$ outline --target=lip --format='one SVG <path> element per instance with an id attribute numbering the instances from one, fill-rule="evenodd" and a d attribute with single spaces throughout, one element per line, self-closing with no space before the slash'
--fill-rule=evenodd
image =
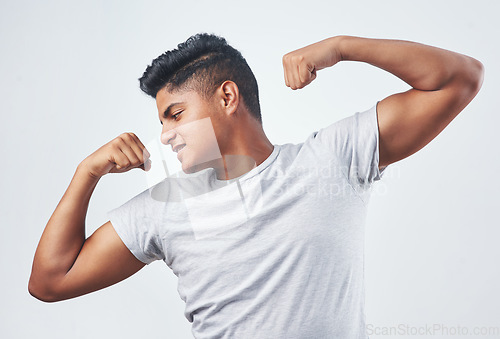
<path id="1" fill-rule="evenodd" d="M 186 144 L 178 144 L 172 147 L 173 152 L 178 153 L 180 149 L 186 146 Z"/>
<path id="2" fill-rule="evenodd" d="M 181 156 L 185 147 L 186 147 L 184 143 L 183 145 L 176 146 L 176 151 L 175 151 L 177 154 L 177 158 L 179 161 L 183 161 L 181 159 Z"/>

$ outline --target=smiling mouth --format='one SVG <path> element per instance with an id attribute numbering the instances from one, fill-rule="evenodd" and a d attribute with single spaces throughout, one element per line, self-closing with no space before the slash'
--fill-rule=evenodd
<path id="1" fill-rule="evenodd" d="M 180 145 L 175 148 L 174 152 L 177 153 L 177 158 L 181 163 L 182 161 L 182 157 L 183 153 L 182 150 L 184 149 L 186 145 L 184 144 L 182 145 Z"/>
<path id="2" fill-rule="evenodd" d="M 179 145 L 174 148 L 173 151 L 176 153 L 180 152 L 186 145 L 187 144 L 181 144 L 183 145 Z"/>

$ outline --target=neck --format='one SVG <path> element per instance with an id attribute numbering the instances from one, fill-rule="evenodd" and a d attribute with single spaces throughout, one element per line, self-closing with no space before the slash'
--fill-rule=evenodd
<path id="1" fill-rule="evenodd" d="M 248 117 L 249 121 L 239 125 L 240 129 L 236 126 L 234 127 L 230 144 L 231 148 L 223 152 L 221 161 L 219 162 L 219 166 L 214 167 L 218 180 L 229 180 L 243 175 L 262 163 L 266 159 L 270 156 L 274 148 L 273 144 L 269 141 L 262 128 L 261 124 L 251 117 Z"/>

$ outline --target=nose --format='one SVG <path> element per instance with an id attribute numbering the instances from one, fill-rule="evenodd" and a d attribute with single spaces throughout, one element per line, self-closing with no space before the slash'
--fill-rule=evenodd
<path id="1" fill-rule="evenodd" d="M 167 145 L 171 143 L 175 138 L 177 134 L 175 130 L 176 129 L 172 129 L 162 132 L 161 137 L 161 142 L 165 145 Z"/>

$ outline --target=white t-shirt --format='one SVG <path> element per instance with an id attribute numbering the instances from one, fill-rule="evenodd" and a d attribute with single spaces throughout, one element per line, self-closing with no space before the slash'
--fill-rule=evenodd
<path id="1" fill-rule="evenodd" d="M 192 324 L 194 338 L 257 338 L 262 339 L 345 338 L 366 338 L 364 307 L 364 240 L 366 212 L 373 182 L 381 179 L 383 171 L 378 170 L 378 125 L 375 105 L 369 110 L 352 115 L 311 134 L 303 143 L 277 145 L 266 160 L 241 177 L 228 181 L 218 180 L 212 168 L 184 178 L 168 178 L 139 194 L 121 206 L 108 212 L 109 219 L 125 244 L 138 259 L 147 264 L 162 259 L 178 278 L 178 293 L 186 305 L 184 315 Z"/>

